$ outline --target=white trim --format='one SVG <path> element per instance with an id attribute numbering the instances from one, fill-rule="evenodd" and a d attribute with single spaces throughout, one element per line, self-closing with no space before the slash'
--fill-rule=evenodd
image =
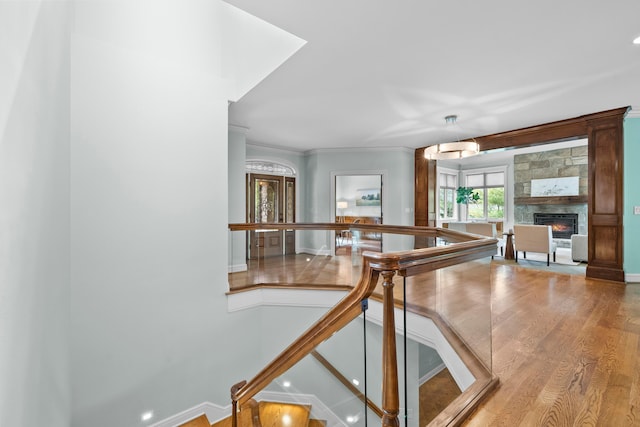
<path id="1" fill-rule="evenodd" d="M 435 367 L 419 379 L 419 385 L 421 386 L 428 381 L 434 377 L 446 368 L 445 364 L 441 363 Z"/>
<path id="2" fill-rule="evenodd" d="M 455 188 L 459 187 L 459 183 L 461 179 L 461 171 L 459 170 L 444 166 L 438 166 L 436 163 L 436 198 L 437 196 L 436 205 L 436 223 L 439 227 L 443 222 L 454 221 L 458 221 L 461 213 L 458 203 L 454 199 L 454 206 L 455 218 L 439 218 L 440 206 L 440 196 L 439 198 L 441 184 L 440 181 L 440 174 L 452 175 L 456 175 L 456 187 Z"/>
<path id="3" fill-rule="evenodd" d="M 416 148 L 400 147 L 340 147 L 338 148 L 324 148 L 312 149 L 304 152 L 305 155 L 309 155 L 327 153 L 351 153 L 374 152 L 402 152 L 414 154 Z"/>
<path id="4" fill-rule="evenodd" d="M 298 156 L 304 156 L 304 150 L 297 150 L 293 148 L 284 147 L 266 144 L 251 142 L 247 141 L 246 145 L 258 149 L 269 150 L 279 152 L 284 152 Z"/>
<path id="5" fill-rule="evenodd" d="M 464 169 L 460 171 L 460 177 L 458 185 L 467 187 L 466 180 L 467 175 L 475 175 L 493 173 L 502 172 L 504 175 L 504 179 L 502 187 L 504 190 L 504 199 L 503 222 L 507 223 L 510 213 L 509 201 L 513 200 L 512 191 L 513 184 L 509 182 L 509 164 L 503 165 L 471 169 Z M 464 213 L 464 217 L 468 217 L 468 213 L 460 211 L 460 218 L 462 218 Z M 481 188 L 496 188 L 499 186 L 486 186 L 486 185 Z M 485 200 L 485 215 L 488 201 Z M 466 209 L 466 206 L 460 206 L 460 208 Z M 483 220 L 490 220 L 486 216 Z"/>
<path id="6" fill-rule="evenodd" d="M 254 158 L 245 158 L 245 173 L 257 174 L 264 175 L 281 176 L 288 177 L 298 177 L 297 169 L 292 163 L 282 159 L 276 159 L 270 160 Z M 293 175 L 284 174 L 275 172 L 265 171 L 256 171 L 251 169 L 247 169 L 247 162 L 255 163 L 259 163 L 270 164 L 284 167 L 292 170 Z"/>
<path id="7" fill-rule="evenodd" d="M 326 420 L 329 427 L 345 427 L 349 425 L 344 422 L 327 406 L 316 396 L 311 394 L 295 394 L 280 392 L 263 390 L 256 395 L 256 401 L 266 401 L 306 405 L 310 405 L 311 409 L 310 418 L 322 420 Z"/>
<path id="8" fill-rule="evenodd" d="M 206 415 L 210 423 L 214 423 L 231 415 L 232 407 L 228 405 L 224 407 L 208 402 L 203 402 L 193 407 L 150 425 L 149 427 L 177 427 L 187 422 L 204 414 Z"/>
<path id="9" fill-rule="evenodd" d="M 631 284 L 636 284 L 640 283 L 640 274 L 631 274 L 627 273 L 626 275 L 625 273 L 625 282 Z"/>
<path id="10" fill-rule="evenodd" d="M 249 291 L 236 293 L 227 295 L 227 306 L 228 312 L 233 312 L 261 306 L 279 306 L 302 307 L 316 307 L 329 308 L 335 306 L 347 293 L 347 291 L 341 290 L 323 290 L 293 289 L 261 288 Z"/>
<path id="11" fill-rule="evenodd" d="M 248 267 L 246 263 L 242 264 L 228 265 L 228 273 L 242 272 L 248 270 Z"/>
<path id="12" fill-rule="evenodd" d="M 255 398 L 258 402 L 263 401 L 286 403 L 311 406 L 310 418 L 323 420 L 327 420 L 327 426 L 334 427 L 346 427 L 347 425 L 320 400 L 317 396 L 309 394 L 295 394 L 271 391 L 262 391 L 256 394 Z M 148 427 L 177 427 L 193 419 L 205 414 L 209 422 L 214 424 L 230 416 L 232 411 L 232 406 L 228 405 L 224 407 L 208 402 L 204 402 L 191 408 L 157 422 Z"/>
<path id="13" fill-rule="evenodd" d="M 640 105 L 635 105 L 637 106 L 631 106 L 631 110 L 627 112 L 626 117 L 627 118 L 640 118 Z"/>
<path id="14" fill-rule="evenodd" d="M 228 124 L 228 131 L 234 132 L 242 134 L 246 136 L 247 132 L 251 129 L 250 128 L 238 125 Z"/>

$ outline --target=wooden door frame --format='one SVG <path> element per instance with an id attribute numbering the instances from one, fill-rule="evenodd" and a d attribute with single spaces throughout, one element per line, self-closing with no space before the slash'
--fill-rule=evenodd
<path id="1" fill-rule="evenodd" d="M 588 138 L 588 166 L 589 170 L 588 213 L 588 263 L 586 273 L 587 277 L 624 282 L 623 223 L 623 163 L 624 157 L 623 120 L 630 107 L 624 107 L 569 119 L 475 138 L 482 151 L 501 148 L 522 147 L 546 144 L 568 139 Z M 416 226 L 435 226 L 436 216 L 436 161 L 425 159 L 423 147 L 415 150 L 415 213 L 414 220 Z"/>

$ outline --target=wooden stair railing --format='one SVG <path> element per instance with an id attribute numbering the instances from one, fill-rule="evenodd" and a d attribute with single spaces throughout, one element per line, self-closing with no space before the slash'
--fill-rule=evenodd
<path id="1" fill-rule="evenodd" d="M 403 276 L 408 276 L 434 270 L 493 255 L 496 251 L 497 239 L 475 236 L 450 230 L 427 227 L 393 226 L 359 224 L 350 228 L 366 229 L 381 233 L 409 234 L 434 238 L 444 236 L 454 242 L 460 242 L 453 245 L 425 248 L 384 254 L 368 252 L 364 252 L 360 279 L 354 289 L 248 382 L 244 381 L 233 386 L 231 390 L 232 406 L 232 426 L 237 427 L 238 408 L 242 408 L 255 395 L 313 351 L 317 346 L 357 317 L 361 312 L 361 302 L 372 294 L 377 284 L 381 273 L 383 277 L 383 306 L 382 427 L 399 427 L 399 399 L 393 289 L 393 276 L 397 273 Z M 343 229 L 345 224 L 332 224 L 285 223 L 263 224 L 229 224 L 231 230 L 281 229 L 332 230 Z"/>
<path id="2" fill-rule="evenodd" d="M 377 284 L 378 272 L 370 268 L 366 256 L 362 268 L 362 274 L 358 283 L 352 291 L 293 343 L 261 371 L 250 381 L 231 392 L 232 398 L 232 409 L 234 417 L 239 405 L 240 407 L 279 376 L 288 370 L 306 356 L 322 342 L 329 338 L 333 333 L 343 328 L 361 313 L 361 301 L 369 297 Z M 237 427 L 234 422 L 233 427 Z"/>

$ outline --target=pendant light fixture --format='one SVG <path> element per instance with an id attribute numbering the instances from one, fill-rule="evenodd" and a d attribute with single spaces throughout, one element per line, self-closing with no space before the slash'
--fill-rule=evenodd
<path id="1" fill-rule="evenodd" d="M 474 139 L 462 141 L 458 140 L 454 142 L 442 143 L 426 147 L 424 151 L 424 158 L 431 160 L 458 159 L 479 154 L 479 145 Z M 445 117 L 446 123 L 451 126 L 456 126 L 457 115 L 449 115 Z"/>

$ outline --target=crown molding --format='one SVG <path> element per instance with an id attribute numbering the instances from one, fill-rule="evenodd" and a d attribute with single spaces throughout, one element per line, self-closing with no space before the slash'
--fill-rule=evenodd
<path id="1" fill-rule="evenodd" d="M 626 118 L 640 118 L 640 105 L 634 105 L 636 106 L 631 106 L 631 107 L 626 116 Z"/>
<path id="2" fill-rule="evenodd" d="M 327 153 L 351 153 L 374 152 L 402 152 L 407 153 L 413 155 L 415 148 L 401 147 L 343 147 L 345 148 L 340 147 L 340 148 L 326 148 L 315 149 L 309 150 L 304 152 L 305 155 L 309 155 Z"/>
<path id="3" fill-rule="evenodd" d="M 246 146 L 266 150 L 277 152 L 286 153 L 298 156 L 302 156 L 306 153 L 303 151 L 285 147 L 259 143 L 247 141 Z"/>
<path id="4" fill-rule="evenodd" d="M 250 129 L 247 127 L 242 126 L 238 125 L 228 124 L 228 131 L 239 133 L 240 133 L 246 136 L 248 132 Z"/>

